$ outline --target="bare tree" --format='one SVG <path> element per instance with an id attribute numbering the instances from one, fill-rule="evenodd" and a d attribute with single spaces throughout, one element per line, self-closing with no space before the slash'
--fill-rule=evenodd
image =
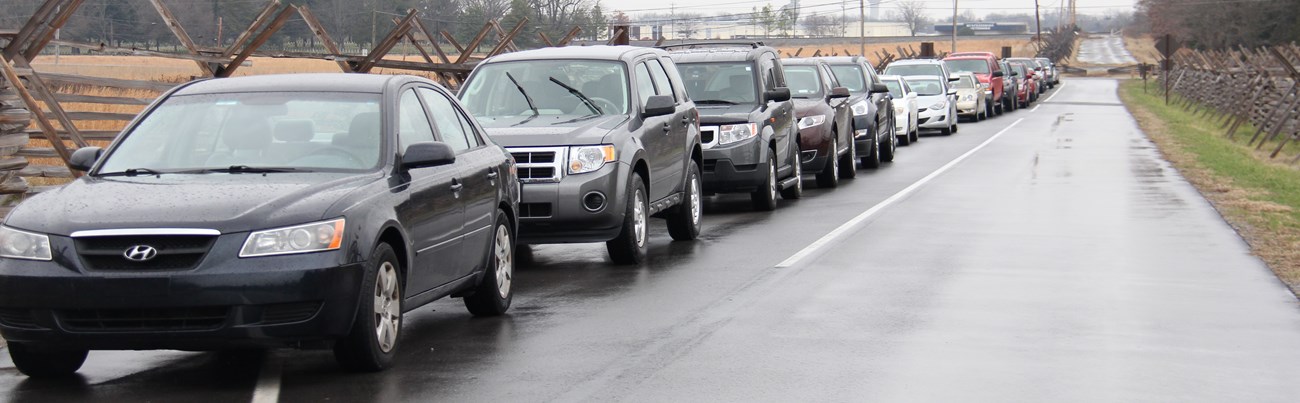
<path id="1" fill-rule="evenodd" d="M 702 15 L 696 14 L 679 14 L 675 22 L 675 33 L 679 39 L 691 39 L 699 30 L 699 23 L 702 18 Z"/>
<path id="2" fill-rule="evenodd" d="M 925 13 L 925 4 L 920 0 L 905 0 L 899 2 L 897 6 L 897 16 L 902 22 L 906 23 L 912 36 L 915 36 L 919 30 L 927 24 L 929 20 Z"/>
<path id="3" fill-rule="evenodd" d="M 837 33 L 840 28 L 840 22 L 835 20 L 833 17 L 825 15 L 814 15 L 803 17 L 800 24 L 805 34 L 810 37 L 822 37 L 831 36 Z"/>

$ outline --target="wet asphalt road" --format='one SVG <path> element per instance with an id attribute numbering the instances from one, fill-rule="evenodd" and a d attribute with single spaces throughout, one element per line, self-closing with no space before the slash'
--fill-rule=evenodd
<path id="1" fill-rule="evenodd" d="M 1084 39 L 1080 45 L 1076 59 L 1080 62 L 1097 65 L 1129 65 L 1138 63 L 1125 46 L 1122 37 L 1115 35 L 1104 36 Z"/>
<path id="2" fill-rule="evenodd" d="M 1115 97 L 1115 80 L 1071 79 L 1037 107 L 967 125 L 951 137 L 929 136 L 901 150 L 896 161 L 831 190 L 810 188 L 802 201 L 785 202 L 773 213 L 752 212 L 745 196 L 720 196 L 707 200 L 704 237 L 696 242 L 671 242 L 661 222 L 653 232 L 649 263 L 635 268 L 608 265 L 602 245 L 543 245 L 519 256 L 515 305 L 505 318 L 472 319 L 456 299 L 434 303 L 407 316 L 401 355 L 392 370 L 377 374 L 341 373 L 328 351 L 277 351 L 269 355 L 168 352 L 93 352 L 79 380 L 51 382 L 26 380 L 0 357 L 0 396 L 9 401 L 240 401 L 277 395 L 282 402 L 388 401 L 1293 401 L 1300 390 L 1300 313 L 1295 299 L 1197 192 L 1163 161 Z"/>

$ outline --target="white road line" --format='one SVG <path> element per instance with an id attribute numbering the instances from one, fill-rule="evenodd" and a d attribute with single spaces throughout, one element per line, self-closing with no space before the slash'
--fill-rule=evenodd
<path id="1" fill-rule="evenodd" d="M 785 268 L 793 266 L 832 242 L 853 230 L 866 220 L 885 208 L 895 203 L 918 189 L 925 184 L 983 148 L 1025 119 L 1021 117 L 982 143 L 912 184 L 843 224 L 775 266 L 777 268 Z"/>
<path id="2" fill-rule="evenodd" d="M 1063 83 L 1057 85 L 1057 90 L 1045 100 L 1043 100 L 1044 103 L 1049 102 L 1057 95 L 1061 93 L 1061 89 L 1066 85 Z"/>
<path id="3" fill-rule="evenodd" d="M 1036 106 L 1029 112 L 1036 112 L 1042 105 L 1043 104 L 1040 104 Z M 1044 102 L 1046 102 L 1045 100 Z"/>
<path id="4" fill-rule="evenodd" d="M 252 403 L 278 403 L 281 385 L 281 359 L 272 351 L 267 351 L 264 356 L 263 363 L 251 400 Z"/>

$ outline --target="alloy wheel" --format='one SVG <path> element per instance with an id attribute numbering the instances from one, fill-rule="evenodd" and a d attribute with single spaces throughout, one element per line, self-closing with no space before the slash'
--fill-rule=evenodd
<path id="1" fill-rule="evenodd" d="M 391 351 L 395 344 L 400 324 L 400 308 L 401 292 L 396 269 L 391 262 L 383 262 L 378 271 L 375 283 L 374 302 L 373 306 L 375 319 L 376 340 L 381 350 L 386 353 Z"/>
<path id="2" fill-rule="evenodd" d="M 494 244 L 494 255 L 496 266 L 496 279 L 498 292 L 502 299 L 509 297 L 512 284 L 513 268 L 513 253 L 511 253 L 512 244 L 509 230 L 503 225 L 498 225 L 496 236 Z"/>

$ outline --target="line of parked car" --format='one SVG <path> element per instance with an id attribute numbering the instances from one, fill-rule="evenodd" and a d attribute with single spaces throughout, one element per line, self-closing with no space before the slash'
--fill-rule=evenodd
<path id="1" fill-rule="evenodd" d="M 69 164 L 87 174 L 64 187 L 37 195 L 11 212 L 0 228 L 0 329 L 17 369 L 31 376 L 66 376 L 81 367 L 90 349 L 218 349 L 260 347 L 333 348 L 339 363 L 352 370 L 373 371 L 388 367 L 399 348 L 403 313 L 443 297 L 460 297 L 473 316 L 504 314 L 513 298 L 513 257 L 516 244 L 604 242 L 612 262 L 630 264 L 645 260 L 650 218 L 665 218 L 672 239 L 689 241 L 701 235 L 703 197 L 721 193 L 748 193 L 755 210 L 775 210 L 778 198 L 800 199 L 807 175 L 826 188 L 895 158 L 899 146 L 918 141 L 921 129 L 955 134 L 960 117 L 974 122 L 1030 104 L 1043 89 L 1057 83 L 1052 67 L 1032 59 L 995 59 L 991 53 L 957 53 L 943 60 L 897 60 L 880 75 L 863 57 L 782 59 L 774 48 L 749 42 L 675 45 L 660 49 L 622 46 L 547 48 L 497 56 L 480 63 L 455 95 L 429 80 L 408 76 L 310 74 L 203 80 L 180 85 L 151 104 L 110 146 L 78 148 Z"/>

